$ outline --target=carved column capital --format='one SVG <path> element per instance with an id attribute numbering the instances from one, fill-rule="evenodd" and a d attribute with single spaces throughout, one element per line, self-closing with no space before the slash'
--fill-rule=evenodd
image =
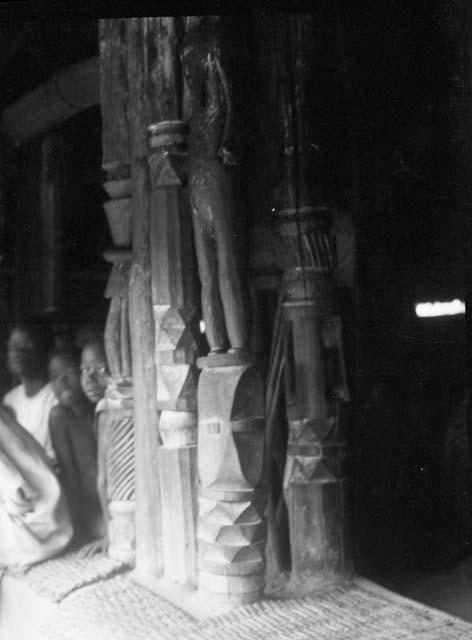
<path id="1" fill-rule="evenodd" d="M 131 243 L 131 180 L 128 178 L 116 180 L 109 180 L 104 183 L 104 188 L 111 199 L 103 204 L 107 218 L 113 243 L 115 247 L 130 247 Z"/>
<path id="2" fill-rule="evenodd" d="M 188 176 L 187 159 L 188 155 L 187 148 L 188 126 L 182 121 L 164 121 L 148 127 L 150 149 L 151 153 L 148 158 L 152 188 L 157 189 L 167 187 L 182 187 L 186 185 Z"/>

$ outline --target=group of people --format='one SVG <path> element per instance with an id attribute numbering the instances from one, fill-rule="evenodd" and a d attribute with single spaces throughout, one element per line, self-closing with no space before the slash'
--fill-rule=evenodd
<path id="1" fill-rule="evenodd" d="M 97 411 L 106 389 L 108 373 L 105 349 L 99 336 L 92 337 L 80 348 L 73 344 L 55 345 L 53 331 L 42 317 L 32 317 L 13 326 L 8 339 L 7 352 L 8 369 L 17 382 L 16 386 L 4 396 L 0 412 L 0 566 L 22 566 L 42 560 L 65 548 L 78 547 L 93 548 L 106 542 L 104 518 L 106 499 L 98 470 L 97 424 L 101 423 Z"/>

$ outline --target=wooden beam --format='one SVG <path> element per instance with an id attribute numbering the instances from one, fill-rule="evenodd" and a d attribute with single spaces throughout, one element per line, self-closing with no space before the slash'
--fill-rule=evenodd
<path id="1" fill-rule="evenodd" d="M 29 139 L 42 134 L 80 112 L 99 103 L 99 57 L 94 57 L 73 65 L 61 72 L 56 74 L 48 81 L 20 98 L 4 109 L 0 118 L 0 128 L 14 143 L 19 144 Z"/>
<path id="2" fill-rule="evenodd" d="M 62 253 L 61 234 L 61 191 L 60 187 L 61 167 L 60 159 L 61 137 L 60 132 L 56 131 L 48 134 L 43 138 L 41 147 L 40 192 L 40 207 L 42 240 L 41 244 L 42 254 L 41 267 L 42 289 L 42 305 L 45 310 L 52 310 L 57 308 L 61 298 L 62 288 L 61 253 Z"/>
<path id="3" fill-rule="evenodd" d="M 156 374 L 154 361 L 155 331 L 152 304 L 150 240 L 150 186 L 147 162 L 148 148 L 147 130 L 152 109 L 151 99 L 159 94 L 153 91 L 155 86 L 151 79 L 150 61 L 146 44 L 153 41 L 153 30 L 160 18 L 134 18 L 128 22 L 128 61 L 129 101 L 128 115 L 130 127 L 132 196 L 132 247 L 133 253 L 130 276 L 129 296 L 133 376 L 135 403 L 136 486 L 136 576 L 157 578 L 161 576 L 163 571 L 161 505 L 159 477 L 159 448 L 160 444 L 156 390 Z"/>

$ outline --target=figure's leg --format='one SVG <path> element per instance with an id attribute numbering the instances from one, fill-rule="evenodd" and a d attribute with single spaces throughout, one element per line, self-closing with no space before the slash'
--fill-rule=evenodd
<path id="1" fill-rule="evenodd" d="M 122 300 L 117 296 L 113 296 L 110 301 L 110 306 L 106 322 L 104 334 L 105 349 L 108 363 L 112 375 L 120 376 L 122 367 L 120 342 L 121 334 L 121 316 Z"/>
<path id="2" fill-rule="evenodd" d="M 54 407 L 49 418 L 49 430 L 51 441 L 56 457 L 58 469 L 59 480 L 67 501 L 74 531 L 74 543 L 80 542 L 82 534 L 82 526 L 81 501 L 80 488 L 81 484 L 73 448 L 71 434 L 73 428 L 67 415 L 60 407 Z"/>
<path id="3" fill-rule="evenodd" d="M 92 424 L 85 420 L 76 423 L 70 433 L 71 443 L 80 479 L 82 522 L 87 539 L 95 539 L 104 535 L 104 528 L 102 510 L 97 488 L 98 478 L 97 441 L 93 431 Z"/>
<path id="4" fill-rule="evenodd" d="M 220 298 L 218 276 L 218 263 L 217 250 L 215 245 L 214 230 L 211 223 L 206 219 L 205 212 L 211 217 L 211 210 L 208 210 L 207 198 L 198 198 L 192 204 L 192 214 L 197 258 L 202 289 L 202 313 L 206 329 L 206 334 L 211 351 L 215 352 L 222 351 L 226 348 L 226 336 L 223 310 Z"/>
<path id="5" fill-rule="evenodd" d="M 123 297 L 121 300 L 121 313 L 120 326 L 121 332 L 120 343 L 122 374 L 124 378 L 131 377 L 131 353 L 130 338 L 129 315 L 129 306 L 127 297 Z"/>
<path id="6" fill-rule="evenodd" d="M 81 549 L 81 556 L 88 557 L 96 553 L 104 553 L 108 550 L 109 540 L 108 532 L 110 519 L 109 508 L 107 470 L 108 462 L 108 456 L 110 433 L 110 425 L 109 416 L 106 411 L 100 411 L 96 416 L 97 452 L 97 460 L 96 489 L 101 510 L 100 516 L 93 524 L 91 533 L 100 537 Z"/>
<path id="7" fill-rule="evenodd" d="M 226 193 L 222 181 L 220 189 L 214 191 L 215 203 L 215 230 L 219 272 L 219 286 L 226 324 L 226 328 L 230 344 L 232 349 L 242 349 L 248 347 L 248 302 L 244 295 L 236 255 L 236 249 L 233 238 L 230 211 L 231 204 L 230 193 Z"/>

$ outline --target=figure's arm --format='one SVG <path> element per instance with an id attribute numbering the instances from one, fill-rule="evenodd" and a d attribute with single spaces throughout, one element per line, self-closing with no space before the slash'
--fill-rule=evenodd
<path id="1" fill-rule="evenodd" d="M 125 378 L 130 377 L 132 373 L 131 356 L 130 331 L 129 324 L 129 311 L 128 296 L 121 298 L 121 320 L 120 325 L 121 333 L 120 340 L 121 362 L 121 368 L 122 366 L 121 375 Z"/>
<path id="2" fill-rule="evenodd" d="M 16 420 L 16 415 L 14 410 L 9 404 L 5 404 L 5 401 L 1 406 L 2 409 L 6 411 L 9 415 L 11 417 Z"/>
<path id="3" fill-rule="evenodd" d="M 109 310 L 106 322 L 104 334 L 104 339 L 106 355 L 107 359 L 112 375 L 120 376 L 122 367 L 120 343 L 121 335 L 121 307 L 122 309 L 121 299 L 116 295 L 111 297 Z"/>
<path id="4" fill-rule="evenodd" d="M 66 493 L 67 498 L 72 508 L 77 502 L 75 493 L 78 486 L 77 482 L 70 478 L 70 473 L 73 473 L 74 465 L 70 452 L 68 433 L 69 426 L 67 418 L 61 406 L 54 406 L 50 412 L 48 422 L 48 427 L 51 444 L 55 459 L 55 470 L 59 474 L 61 483 Z"/>
<path id="5" fill-rule="evenodd" d="M 11 519 L 20 520 L 34 509 L 34 500 L 37 496 L 37 492 L 31 487 L 23 477 L 20 471 L 15 465 L 13 460 L 9 457 L 7 452 L 0 447 L 0 473 L 1 477 L 0 490 L 0 501 L 4 509 Z"/>
<path id="6" fill-rule="evenodd" d="M 230 143 L 233 136 L 233 105 L 226 73 L 217 54 L 214 59 L 221 83 L 222 86 L 226 109 L 226 114 L 224 128 L 220 147 L 218 154 L 224 165 L 236 165 L 237 161 L 233 153 L 230 148 Z"/>

